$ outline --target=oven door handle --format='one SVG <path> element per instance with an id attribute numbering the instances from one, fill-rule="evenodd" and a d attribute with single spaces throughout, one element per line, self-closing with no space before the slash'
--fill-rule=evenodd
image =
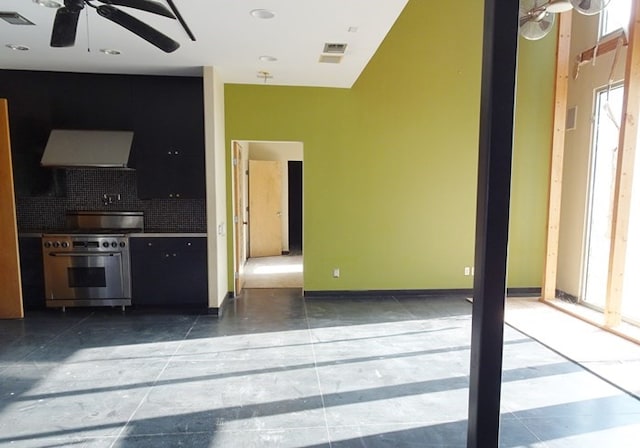
<path id="1" fill-rule="evenodd" d="M 109 251 L 109 252 L 106 251 L 104 252 L 52 252 L 47 255 L 54 257 L 91 257 L 112 256 L 120 256 L 122 252 L 113 252 Z"/>

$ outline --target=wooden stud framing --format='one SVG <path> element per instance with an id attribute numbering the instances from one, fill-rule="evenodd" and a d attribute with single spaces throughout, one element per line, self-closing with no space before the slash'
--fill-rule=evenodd
<path id="1" fill-rule="evenodd" d="M 560 14 L 559 29 L 556 58 L 555 95 L 552 142 L 550 166 L 550 178 L 548 198 L 548 211 L 545 264 L 541 300 L 549 300 L 555 298 L 556 288 L 558 249 L 562 186 L 562 181 L 565 135 L 565 128 L 567 104 L 568 81 L 569 77 L 572 13 L 571 11 Z"/>
<path id="2" fill-rule="evenodd" d="M 639 1 L 633 1 L 632 6 L 631 21 L 629 31 L 629 44 L 625 72 L 623 110 L 623 119 L 621 124 L 617 165 L 613 203 L 611 243 L 605 311 L 605 326 L 614 327 L 621 323 L 621 307 L 629 218 L 631 202 L 631 194 L 638 129 L 638 120 L 640 116 L 640 13 Z"/>

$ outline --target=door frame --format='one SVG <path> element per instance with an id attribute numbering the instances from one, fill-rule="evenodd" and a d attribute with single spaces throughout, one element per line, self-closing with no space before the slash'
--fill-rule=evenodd
<path id="1" fill-rule="evenodd" d="M 233 270 L 234 296 L 237 298 L 242 290 L 242 238 L 238 238 L 238 235 L 248 223 L 242 221 L 243 215 L 236 215 L 236 207 L 240 208 L 243 192 L 239 180 L 242 176 L 247 174 L 242 172 L 242 163 L 234 164 L 234 148 L 238 145 L 244 144 L 249 145 L 253 143 L 293 144 L 294 143 L 300 145 L 300 160 L 304 162 L 304 142 L 293 140 L 249 140 L 235 139 L 231 140 L 230 151 L 230 161 L 232 204 L 232 210 L 233 230 L 232 235 L 233 257 Z M 303 202 L 302 207 L 302 238 L 304 241 L 304 224 L 305 220 L 304 215 L 304 174 L 305 170 L 303 168 L 302 193 Z M 249 148 L 247 145 L 247 159 L 249 159 Z M 303 265 L 304 263 L 304 250 L 303 252 Z M 238 216 L 237 223 L 235 217 Z M 247 241 L 244 242 L 246 247 Z"/>
<path id="2" fill-rule="evenodd" d="M 231 147 L 232 182 L 233 224 L 233 235 L 234 257 L 233 269 L 234 287 L 234 295 L 238 296 L 242 290 L 241 272 L 242 268 L 242 244 L 243 238 L 238 237 L 243 234 L 242 230 L 244 225 L 246 225 L 241 208 L 242 201 L 241 196 L 240 181 L 242 174 L 242 152 L 240 143 L 237 141 L 232 141 Z"/>

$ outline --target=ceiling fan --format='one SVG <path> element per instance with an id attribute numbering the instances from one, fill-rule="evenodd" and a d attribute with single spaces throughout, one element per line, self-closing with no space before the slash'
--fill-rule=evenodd
<path id="1" fill-rule="evenodd" d="M 610 0 L 520 0 L 519 15 L 519 33 L 525 38 L 529 40 L 537 40 L 542 38 L 548 34 L 552 29 L 555 19 L 555 14 L 571 10 L 572 8 L 584 15 L 594 15 L 602 11 L 608 4 Z"/>
<path id="2" fill-rule="evenodd" d="M 70 47 L 75 44 L 78 22 L 81 11 L 87 6 L 95 9 L 98 15 L 119 25 L 159 48 L 169 54 L 179 48 L 180 44 L 164 34 L 115 6 L 121 6 L 140 10 L 173 19 L 178 19 L 191 39 L 195 39 L 177 10 L 172 0 L 167 0 L 171 10 L 157 1 L 151 0 L 64 0 L 64 6 L 58 9 L 54 20 L 50 44 L 51 47 Z M 95 6 L 95 2 L 100 3 Z"/>

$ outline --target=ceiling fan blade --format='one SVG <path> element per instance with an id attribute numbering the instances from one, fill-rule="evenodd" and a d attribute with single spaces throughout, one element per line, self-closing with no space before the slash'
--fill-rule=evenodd
<path id="1" fill-rule="evenodd" d="M 112 6 L 107 5 L 96 8 L 99 15 L 123 27 L 164 51 L 170 53 L 180 47 L 179 43 L 134 17 Z"/>
<path id="2" fill-rule="evenodd" d="M 71 9 L 63 7 L 57 10 L 54 21 L 50 44 L 51 47 L 70 47 L 75 44 L 76 34 L 80 10 L 75 8 Z"/>
<path id="3" fill-rule="evenodd" d="M 128 7 L 152 13 L 164 16 L 172 19 L 176 19 L 175 15 L 166 7 L 162 4 L 156 1 L 150 0 L 99 0 L 100 2 L 108 5 L 112 5 Z"/>

